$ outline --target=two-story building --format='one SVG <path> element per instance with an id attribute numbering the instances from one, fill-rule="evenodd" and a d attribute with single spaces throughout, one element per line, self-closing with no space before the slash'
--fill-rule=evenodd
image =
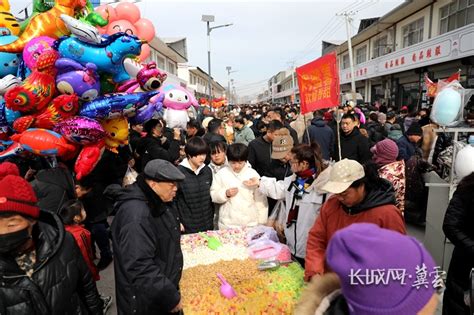
<path id="1" fill-rule="evenodd" d="M 279 72 L 268 80 L 268 93 L 264 93 L 258 98 L 264 101 L 270 101 L 274 103 L 282 104 L 299 102 L 299 92 L 297 82 L 297 78 L 296 74 L 293 69 L 288 70 Z"/>
<path id="2" fill-rule="evenodd" d="M 206 100 L 209 96 L 209 77 L 208 73 L 199 67 L 191 66 L 187 64 L 178 64 L 178 76 L 183 80 L 188 81 L 188 89 L 194 91 L 195 97 L 198 99 L 205 98 Z M 226 90 L 224 87 L 211 77 L 211 83 L 212 99 L 218 99 L 226 96 Z"/>
<path id="3" fill-rule="evenodd" d="M 355 83 L 357 92 L 361 94 L 367 102 L 381 101 L 400 107 L 406 105 L 413 109 L 429 104 L 430 100 L 426 96 L 426 88 L 424 84 L 425 73 L 432 79 L 443 79 L 460 70 L 461 74 L 461 82 L 466 89 L 474 87 L 474 10 L 474 0 L 408 0 L 378 19 L 374 19 L 352 38 Z M 341 93 L 350 91 L 351 73 L 349 65 L 348 45 L 347 41 L 334 47 L 338 57 L 340 73 Z"/>
<path id="4" fill-rule="evenodd" d="M 168 76 L 166 82 L 172 83 L 186 87 L 188 82 L 178 77 L 178 64 L 187 62 L 187 57 L 186 38 L 172 39 L 163 39 L 156 37 L 149 43 L 150 47 L 150 55 L 147 61 L 155 61 L 159 69 L 166 71 Z"/>

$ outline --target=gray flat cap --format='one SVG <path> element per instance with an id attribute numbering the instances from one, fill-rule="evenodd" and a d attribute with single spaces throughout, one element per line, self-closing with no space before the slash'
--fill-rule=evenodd
<path id="1" fill-rule="evenodd" d="M 185 179 L 185 175 L 176 167 L 171 163 L 165 160 L 157 159 L 149 161 L 146 165 L 144 169 L 144 174 L 148 177 L 156 181 L 182 181 Z"/>

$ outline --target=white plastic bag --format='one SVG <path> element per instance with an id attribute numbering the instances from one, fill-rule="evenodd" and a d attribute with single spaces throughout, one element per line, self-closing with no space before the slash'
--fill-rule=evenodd
<path id="1" fill-rule="evenodd" d="M 128 168 L 123 180 L 122 186 L 125 187 L 132 184 L 136 181 L 138 174 L 131 166 L 128 166 Z"/>
<path id="2" fill-rule="evenodd" d="M 272 227 L 264 226 L 257 226 L 248 231 L 246 236 L 248 245 L 251 246 L 257 242 L 265 240 L 270 240 L 275 242 L 279 242 L 279 240 L 276 232 Z"/>

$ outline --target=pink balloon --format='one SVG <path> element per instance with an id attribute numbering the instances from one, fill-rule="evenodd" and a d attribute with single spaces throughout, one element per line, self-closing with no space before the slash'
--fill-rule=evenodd
<path id="1" fill-rule="evenodd" d="M 137 35 L 137 30 L 131 22 L 126 20 L 119 20 L 111 22 L 107 25 L 107 29 L 106 34 L 107 34 L 111 35 L 119 32 L 123 32 L 128 34 L 131 35 Z"/>
<path id="2" fill-rule="evenodd" d="M 155 29 L 153 23 L 149 20 L 145 18 L 140 18 L 134 25 L 137 31 L 137 36 L 141 39 L 143 39 L 149 42 L 152 41 L 155 35 Z"/>
<path id="3" fill-rule="evenodd" d="M 125 2 L 120 2 L 115 8 L 115 10 L 117 14 L 117 19 L 122 19 L 127 20 L 133 23 L 137 22 L 140 18 L 141 16 L 139 8 L 134 4 L 133 3 Z"/>
<path id="4" fill-rule="evenodd" d="M 55 40 L 47 36 L 40 36 L 35 38 L 34 38 L 28 42 L 23 50 L 23 59 L 27 67 L 31 69 L 35 67 L 38 57 L 46 50 L 53 49 L 51 48 L 53 45 Z"/>
<path id="5" fill-rule="evenodd" d="M 102 6 L 98 6 L 95 10 L 97 12 L 105 19 L 107 19 L 108 16 L 108 19 L 109 23 L 113 21 L 117 20 L 117 14 L 115 10 L 115 8 L 110 5 L 100 5 Z M 108 14 L 107 12 L 108 10 Z"/>
<path id="6" fill-rule="evenodd" d="M 141 54 L 139 56 L 140 61 L 143 62 L 149 57 L 150 53 L 151 50 L 149 45 L 147 44 L 142 44 L 141 49 Z"/>

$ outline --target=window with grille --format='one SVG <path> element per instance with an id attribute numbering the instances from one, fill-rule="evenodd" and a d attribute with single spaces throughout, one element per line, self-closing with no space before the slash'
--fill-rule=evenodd
<path id="1" fill-rule="evenodd" d="M 363 46 L 363 47 L 357 49 L 356 52 L 356 64 L 359 64 L 365 62 L 367 59 L 367 46 Z"/>
<path id="2" fill-rule="evenodd" d="M 347 54 L 342 57 L 342 69 L 346 69 L 350 67 L 349 56 L 348 54 Z"/>
<path id="3" fill-rule="evenodd" d="M 390 51 L 390 46 L 389 48 L 387 44 L 388 40 L 388 37 L 386 36 L 385 36 L 378 38 L 374 43 L 373 54 L 373 58 L 376 58 L 382 56 L 386 54 Z"/>
<path id="4" fill-rule="evenodd" d="M 455 0 L 449 4 L 444 6 L 440 8 L 440 24 L 439 34 L 442 34 L 451 31 L 469 24 L 474 22 L 474 0 Z"/>
<path id="5" fill-rule="evenodd" d="M 424 17 L 423 17 L 407 25 L 402 29 L 403 39 L 403 47 L 407 47 L 423 41 L 424 21 Z"/>

